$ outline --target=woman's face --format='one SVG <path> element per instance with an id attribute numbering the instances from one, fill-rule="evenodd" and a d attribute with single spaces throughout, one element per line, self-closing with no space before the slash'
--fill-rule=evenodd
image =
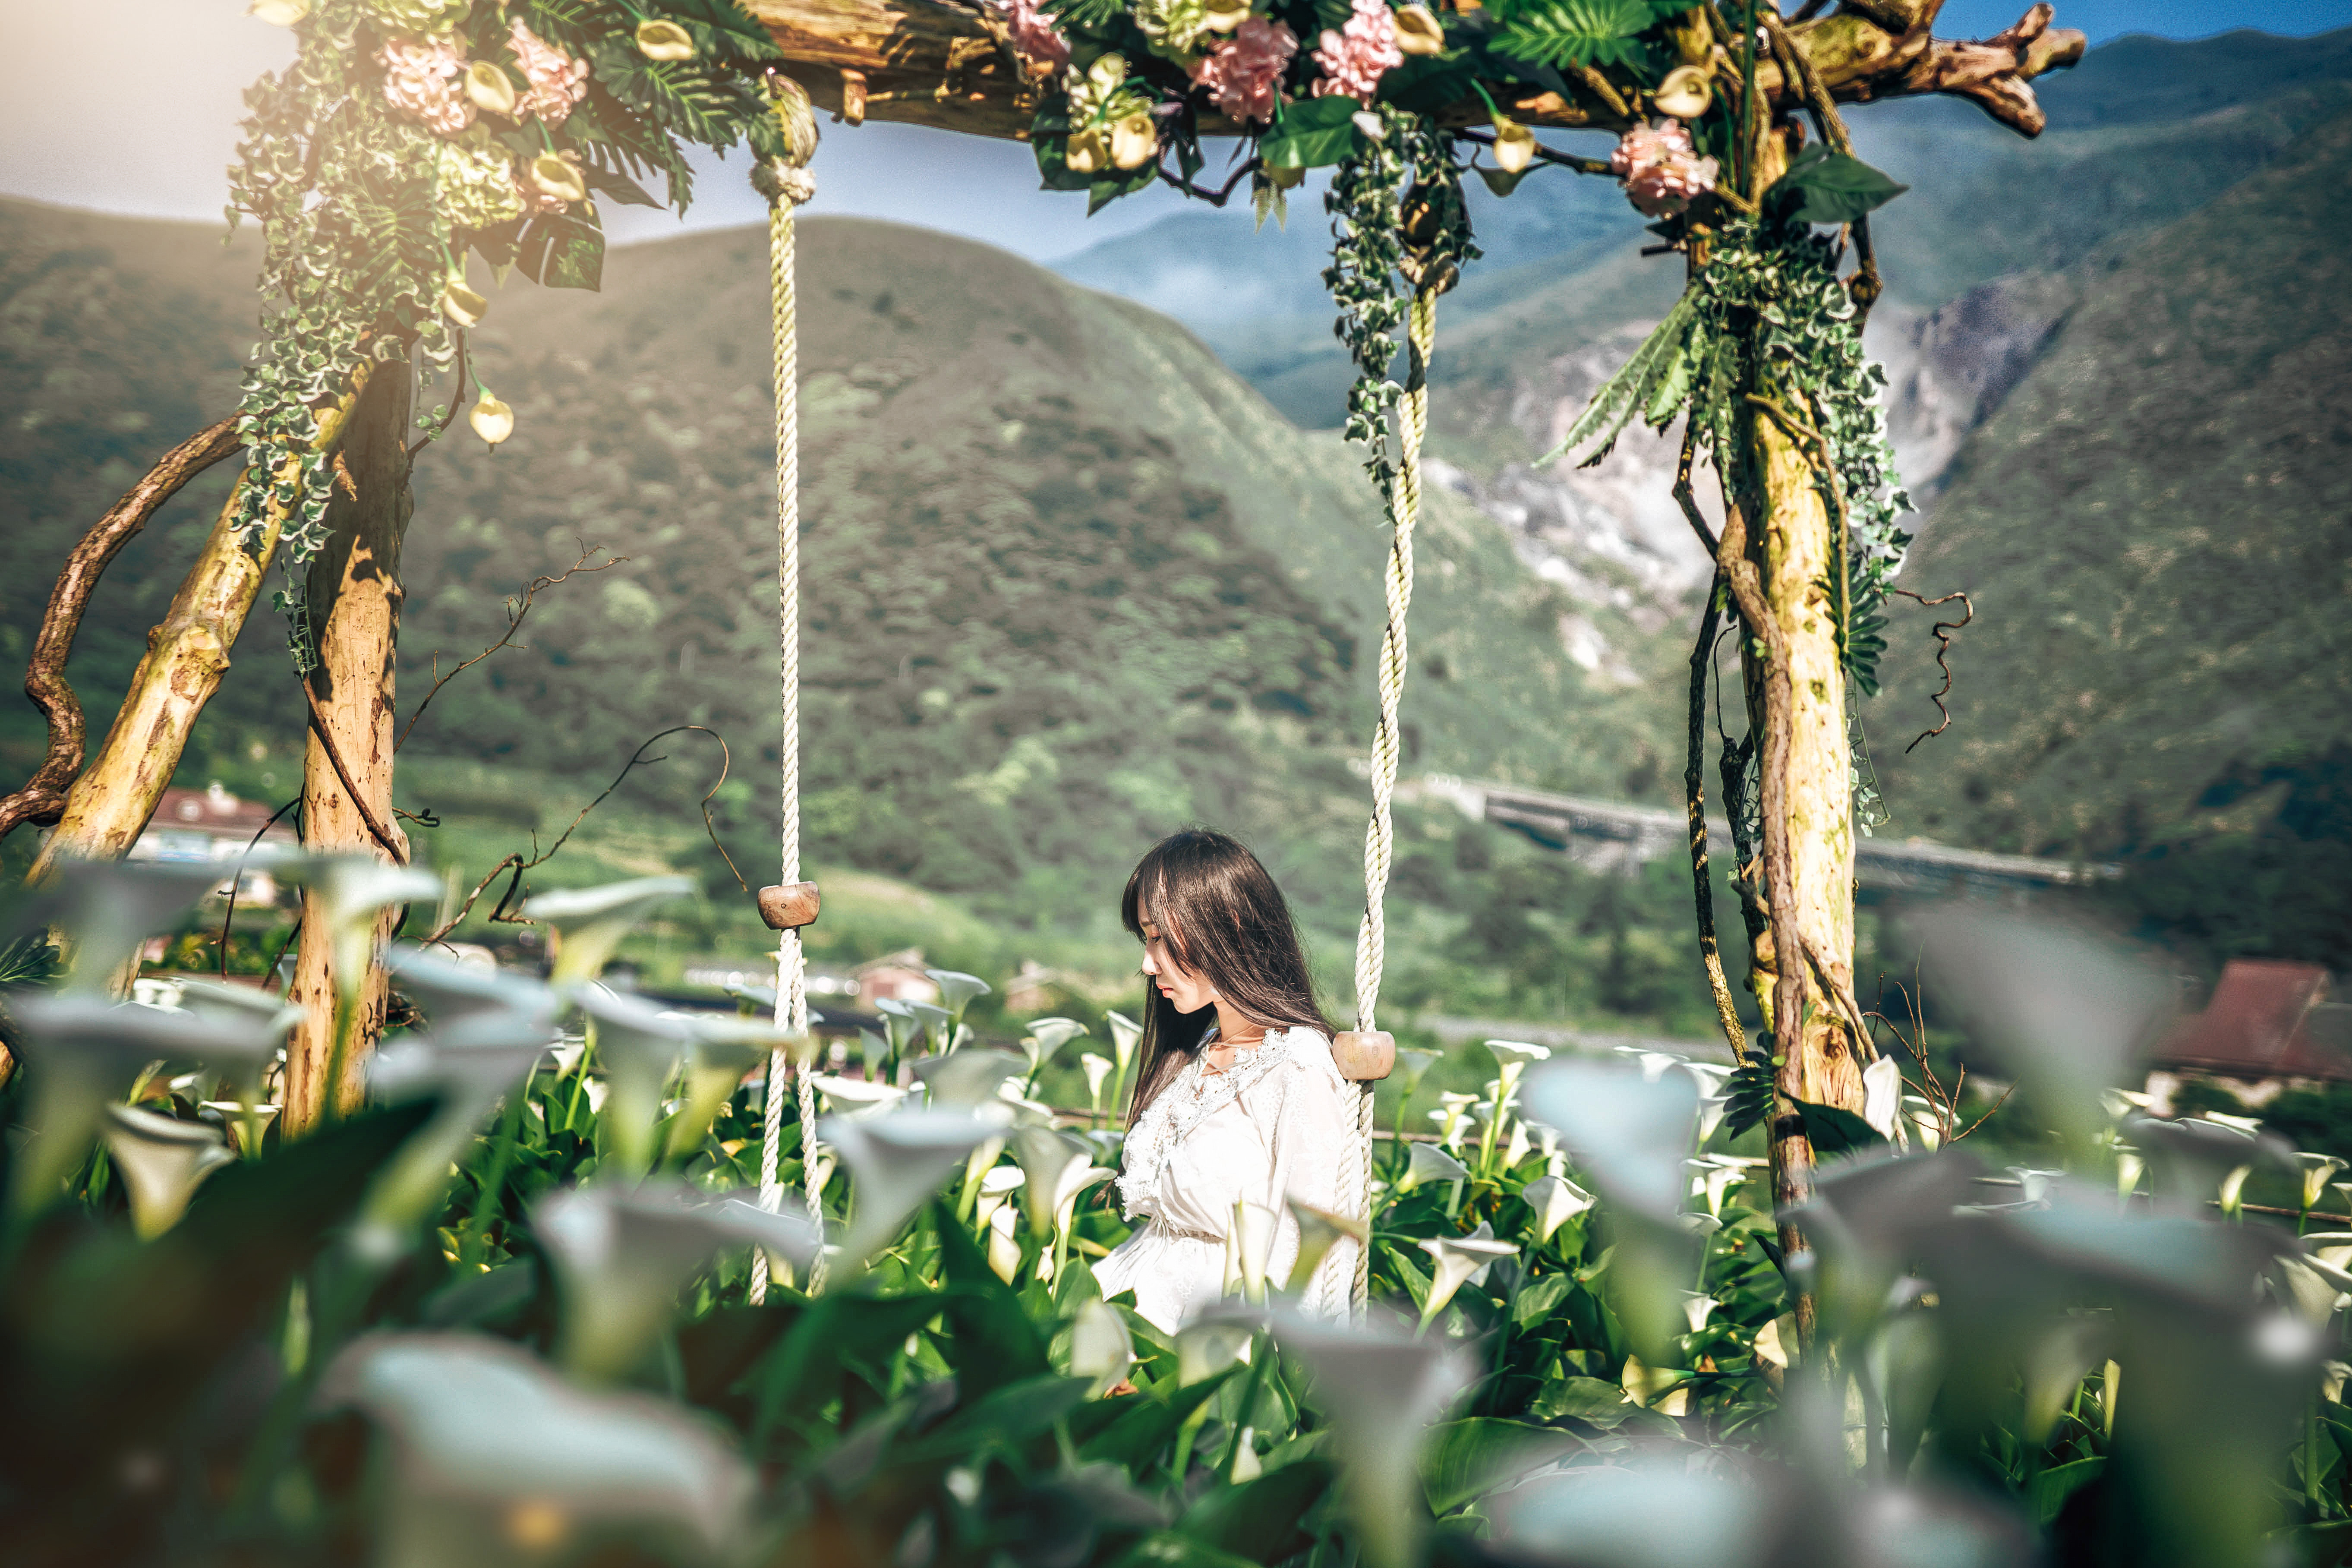
<path id="1" fill-rule="evenodd" d="M 1180 1013 L 1192 1014 L 1219 1000 L 1208 979 L 1182 966 L 1175 957 L 1162 928 L 1146 906 L 1139 920 L 1145 942 L 1140 972 L 1152 980 L 1159 991 L 1169 998 Z"/>

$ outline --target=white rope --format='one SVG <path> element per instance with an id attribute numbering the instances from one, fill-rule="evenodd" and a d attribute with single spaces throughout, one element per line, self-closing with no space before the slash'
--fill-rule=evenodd
<path id="1" fill-rule="evenodd" d="M 781 880 L 787 888 L 800 880 L 799 549 L 796 320 L 793 207 L 814 195 L 814 178 L 792 163 L 775 163 L 763 167 L 770 201 L 781 683 Z M 793 1070 L 789 1052 L 772 1050 L 767 1068 L 760 1189 L 761 1207 L 772 1214 L 780 1210 L 783 1190 L 778 1172 L 784 1099 L 779 1089 L 789 1071 L 794 1079 L 801 1131 L 801 1153 L 809 1217 L 823 1237 L 822 1199 L 804 1175 L 814 1164 L 814 1096 L 807 1069 Z M 789 1038 L 803 1038 L 809 1027 L 804 955 L 798 928 L 780 932 L 775 1024 Z M 763 1302 L 770 1279 L 766 1250 L 755 1247 L 748 1297 L 753 1304 Z M 811 1264 L 811 1293 L 822 1289 L 825 1262 L 821 1244 Z"/>
<path id="2" fill-rule="evenodd" d="M 1391 804 L 1401 749 L 1399 710 L 1407 668 L 1407 621 L 1413 583 L 1412 538 L 1421 501 L 1420 451 L 1427 423 L 1426 368 L 1433 350 L 1435 289 L 1425 286 L 1416 292 L 1411 308 L 1409 333 L 1413 349 L 1414 384 L 1402 395 L 1401 459 L 1395 491 L 1394 523 L 1386 579 L 1387 622 L 1377 670 L 1381 714 L 1371 755 L 1372 813 L 1367 829 L 1364 858 L 1366 902 L 1356 950 L 1357 1029 L 1364 1033 L 1377 1032 L 1376 1011 L 1385 959 L 1384 899 L 1393 849 Z M 1369 1298 L 1375 1084 L 1361 1084 L 1357 1116 L 1359 1139 L 1350 1214 L 1363 1218 L 1368 1234 L 1358 1248 L 1351 1306 L 1357 1319 L 1364 1316 Z"/>

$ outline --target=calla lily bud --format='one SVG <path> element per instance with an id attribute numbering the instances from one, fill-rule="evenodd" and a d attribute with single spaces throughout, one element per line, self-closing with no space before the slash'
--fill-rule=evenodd
<path id="1" fill-rule="evenodd" d="M 488 303 L 486 298 L 472 290 L 459 279 L 454 277 L 446 283 L 440 303 L 443 313 L 460 326 L 470 327 L 477 325 L 487 312 Z"/>
<path id="2" fill-rule="evenodd" d="M 247 9 L 247 15 L 270 25 L 292 27 L 306 18 L 311 8 L 310 0 L 254 0 Z"/>
<path id="3" fill-rule="evenodd" d="M 1446 43 L 1442 25 L 1427 5 L 1413 4 L 1398 8 L 1393 16 L 1396 46 L 1406 56 L 1437 56 L 1444 51 Z"/>
<path id="4" fill-rule="evenodd" d="M 640 23 L 635 30 L 635 43 L 640 53 L 649 59 L 660 61 L 673 61 L 693 58 L 697 51 L 692 37 L 686 28 L 674 21 L 649 19 Z"/>
<path id="5" fill-rule="evenodd" d="M 108 1107 L 104 1142 L 129 1194 L 134 1228 L 141 1239 L 151 1239 L 171 1228 L 181 1218 L 199 1184 L 216 1169 L 236 1161 L 219 1131 L 208 1126 L 118 1105 Z"/>
<path id="6" fill-rule="evenodd" d="M 1066 163 L 1070 169 L 1080 174 L 1098 173 L 1110 163 L 1110 150 L 1107 140 L 1098 129 L 1088 128 L 1071 133 L 1066 146 Z"/>
<path id="7" fill-rule="evenodd" d="M 511 116 L 518 100 L 514 85 L 505 70 L 492 61 L 477 60 L 467 67 L 465 76 L 465 89 L 471 101 L 481 110 L 503 116 Z"/>
<path id="8" fill-rule="evenodd" d="M 1221 33 L 1233 33 L 1249 17 L 1253 9 L 1248 0 L 1204 0 L 1202 10 L 1205 26 L 1209 30 Z"/>
<path id="9" fill-rule="evenodd" d="M 1494 154 L 1496 165 L 1507 173 L 1517 174 L 1524 172 L 1533 161 L 1537 144 L 1532 130 L 1521 122 L 1498 115 L 1493 121 L 1495 137 Z"/>
<path id="10" fill-rule="evenodd" d="M 488 444 L 493 447 L 503 442 L 512 435 L 515 424 L 513 410 L 485 387 L 477 404 L 469 412 L 469 423 L 475 433 Z"/>
<path id="11" fill-rule="evenodd" d="M 1690 121 L 1706 112 L 1712 101 L 1712 89 L 1707 71 L 1694 66 L 1683 66 L 1667 74 L 1652 100 L 1658 113 L 1684 121 Z"/>
<path id="12" fill-rule="evenodd" d="M 586 200 L 587 189 L 580 169 L 569 161 L 554 153 L 543 153 L 531 160 L 528 172 L 530 182 L 538 190 L 550 196 L 568 202 L 577 202 Z"/>
<path id="13" fill-rule="evenodd" d="M 1117 52 L 1110 52 L 1100 56 L 1087 70 L 1087 79 L 1097 94 L 1107 95 L 1116 90 L 1125 81 L 1129 72 L 1128 63 L 1123 55 Z"/>
<path id="14" fill-rule="evenodd" d="M 1115 166 L 1123 171 L 1139 168 L 1157 157 L 1159 146 L 1157 128 L 1150 111 L 1138 110 L 1118 121 L 1112 131 L 1110 142 L 1112 161 Z"/>
<path id="15" fill-rule="evenodd" d="M 1278 190 L 1286 190 L 1297 187 L 1303 182 L 1306 171 L 1303 166 L 1276 165 L 1268 163 L 1264 172 L 1269 183 Z"/>

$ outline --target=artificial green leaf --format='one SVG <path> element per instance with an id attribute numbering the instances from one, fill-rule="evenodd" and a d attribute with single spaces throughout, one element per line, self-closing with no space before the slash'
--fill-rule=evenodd
<path id="1" fill-rule="evenodd" d="M 1559 442 L 1536 462 L 1539 468 L 1591 442 L 1599 442 L 1580 466 L 1591 468 L 1607 456 L 1620 434 L 1637 414 L 1649 406 L 1660 384 L 1686 353 L 1685 342 L 1698 319 L 1697 290 L 1686 290 L 1625 364 L 1599 388 Z"/>
<path id="2" fill-rule="evenodd" d="M 1356 150 L 1361 136 L 1351 117 L 1362 108 L 1353 97 L 1337 94 L 1286 103 L 1277 112 L 1274 127 L 1261 141 L 1260 155 L 1268 168 L 1310 168 L 1337 164 Z"/>
<path id="3" fill-rule="evenodd" d="M 1583 1447 L 1580 1440 L 1560 1429 L 1501 1419 L 1479 1417 L 1441 1424 L 1430 1429 L 1423 1450 L 1422 1477 L 1430 1507 L 1437 1515 L 1445 1515 L 1513 1479 Z"/>
<path id="4" fill-rule="evenodd" d="M 1634 39 L 1655 22 L 1654 13 L 1645 0 L 1514 0 L 1496 6 L 1499 26 L 1492 46 L 1498 51 L 1541 65 L 1628 65 L 1639 57 Z"/>
<path id="5" fill-rule="evenodd" d="M 564 214 L 548 214 L 531 219 L 517 242 L 514 265 L 521 275 L 547 287 L 581 289 L 593 291 L 599 289 L 604 244 L 603 233 L 593 222 Z"/>
<path id="6" fill-rule="evenodd" d="M 1807 1137 L 1817 1154 L 1826 1156 L 1884 1145 L 1886 1141 L 1861 1117 L 1844 1109 L 1801 1100 L 1793 1101 L 1802 1119 Z"/>
<path id="7" fill-rule="evenodd" d="M 1274 1469 L 1241 1485 L 1210 1489 L 1184 1515 L 1176 1527 L 1181 1533 L 1213 1548 L 1260 1563 L 1280 1562 L 1312 1543 L 1300 1526 L 1305 1516 L 1330 1489 L 1336 1468 L 1328 1460 L 1308 1459 Z"/>
<path id="8" fill-rule="evenodd" d="M 1380 100 L 1412 112 L 1433 114 L 1475 96 L 1475 65 L 1469 50 L 1451 50 L 1440 56 L 1409 57 L 1403 65 L 1386 73 L 1380 84 Z"/>
<path id="9" fill-rule="evenodd" d="M 1774 1089 L 1771 1072 L 1759 1054 L 1744 1059 L 1726 1083 L 1727 1106 L 1721 1131 L 1727 1142 L 1736 1140 L 1752 1128 L 1761 1125 L 1770 1112 Z"/>
<path id="10" fill-rule="evenodd" d="M 968 1231 L 955 1219 L 951 1206 L 943 1202 L 933 1205 L 934 1229 L 938 1235 L 943 1275 L 951 1290 L 940 1300 L 947 1328 L 947 1352 L 968 1400 L 1009 1384 L 1051 1372 L 1045 1345 L 1017 1294 L 995 1275 Z"/>
<path id="11" fill-rule="evenodd" d="M 659 208 L 663 205 L 626 175 L 583 162 L 582 172 L 584 182 L 591 189 L 606 195 L 625 205 Z"/>
<path id="12" fill-rule="evenodd" d="M 1844 224 L 1863 217 L 1910 188 L 1853 156 L 1816 145 L 1801 152 L 1787 172 L 1764 194 L 1763 207 L 1786 221 L 1811 224 Z"/>

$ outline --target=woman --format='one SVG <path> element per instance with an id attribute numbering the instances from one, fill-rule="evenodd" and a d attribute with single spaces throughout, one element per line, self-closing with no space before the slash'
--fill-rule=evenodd
<path id="1" fill-rule="evenodd" d="M 1238 1248 L 1262 1247 L 1265 1276 L 1283 1283 L 1299 1252 L 1299 1228 L 1285 1200 L 1337 1210 L 1344 1175 L 1355 1161 L 1355 1092 L 1333 1065 L 1328 1026 L 1319 1010 L 1285 899 L 1257 858 L 1231 837 L 1189 829 L 1154 846 L 1130 877 L 1122 900 L 1123 923 L 1145 944 L 1141 971 L 1151 981 L 1118 1190 L 1126 1217 L 1147 1222 L 1094 1268 L 1106 1298 L 1131 1289 L 1139 1314 L 1168 1332 L 1222 1297 L 1243 1264 Z M 1328 1252 L 1302 1294 L 1307 1310 L 1336 1315 L 1347 1309 L 1357 1245 L 1345 1237 Z M 1236 1205 L 1254 1210 L 1236 1236 Z"/>

